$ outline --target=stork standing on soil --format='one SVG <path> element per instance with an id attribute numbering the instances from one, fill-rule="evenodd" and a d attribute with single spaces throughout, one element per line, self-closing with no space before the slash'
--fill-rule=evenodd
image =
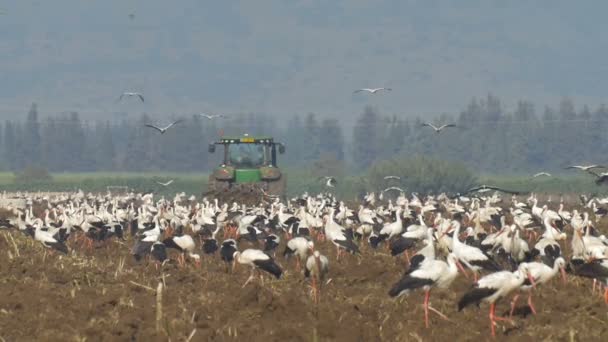
<path id="1" fill-rule="evenodd" d="M 180 236 L 176 236 L 168 238 L 162 241 L 167 248 L 172 248 L 176 249 L 181 252 L 180 256 L 178 260 L 181 266 L 185 265 L 185 256 L 187 253 L 189 257 L 195 260 L 195 263 L 200 266 L 200 256 L 194 253 L 196 247 L 193 238 L 189 235 L 184 235 Z"/>
<path id="2" fill-rule="evenodd" d="M 458 269 L 456 265 L 457 260 L 455 256 L 450 253 L 447 258 L 447 262 L 439 260 L 431 260 L 420 265 L 417 269 L 410 273 L 406 273 L 389 291 L 389 296 L 394 297 L 404 295 L 415 289 L 422 288 L 425 292 L 424 306 L 425 316 L 425 325 L 428 329 L 429 325 L 428 313 L 430 309 L 444 319 L 448 319 L 448 317 L 430 306 L 429 302 L 430 296 L 430 292 L 433 287 L 448 288 L 458 275 Z"/>
<path id="3" fill-rule="evenodd" d="M 608 303 L 608 259 L 598 260 L 594 260 L 587 262 L 581 259 L 577 258 L 571 260 L 571 266 L 572 272 L 576 275 L 581 277 L 590 278 L 594 280 L 594 287 L 597 280 L 604 285 L 604 300 L 607 305 Z"/>
<path id="4" fill-rule="evenodd" d="M 220 254 L 221 258 L 224 262 L 229 263 L 233 262 L 234 258 L 234 253 L 238 251 L 237 247 L 237 243 L 236 240 L 232 239 L 227 239 L 222 242 L 220 249 Z"/>
<path id="5" fill-rule="evenodd" d="M 309 250 L 314 249 L 314 242 L 309 240 L 304 237 L 295 237 L 287 242 L 283 255 L 285 257 L 292 255 L 296 255 L 296 269 L 300 270 L 301 264 L 305 260 Z"/>
<path id="6" fill-rule="evenodd" d="M 565 261 L 561 256 L 555 260 L 553 267 L 551 267 L 543 263 L 538 262 L 522 263 L 518 267 L 533 279 L 533 283 L 528 279 L 524 281 L 524 283 L 520 288 L 520 290 L 528 292 L 528 305 L 532 313 L 536 315 L 536 310 L 532 302 L 532 288 L 539 285 L 547 282 L 557 275 L 558 272 L 562 271 L 562 276 L 565 282 Z M 512 317 L 519 295 L 517 293 L 512 300 L 511 304 L 510 317 Z"/>
<path id="7" fill-rule="evenodd" d="M 359 252 L 358 246 L 354 243 L 353 239 L 345 234 L 345 229 L 334 221 L 334 210 L 335 209 L 331 208 L 327 217 L 325 217 L 325 224 L 324 228 L 327 239 L 331 241 L 336 246 L 337 250 L 337 258 L 339 258 L 342 249 L 354 254 Z"/>
<path id="8" fill-rule="evenodd" d="M 315 250 L 311 256 L 309 256 L 306 262 L 304 275 L 311 278 L 311 283 L 313 300 L 316 304 L 320 301 L 321 289 L 321 283 L 325 277 L 329 269 L 329 262 L 327 257 L 320 254 L 320 252 Z"/>
<path id="9" fill-rule="evenodd" d="M 234 263 L 233 268 L 235 268 L 237 263 L 250 266 L 251 268 L 251 274 L 242 287 L 245 287 L 250 281 L 254 279 L 254 274 L 256 270 L 260 269 L 273 275 L 278 279 L 281 277 L 282 269 L 275 263 L 274 259 L 269 256 L 262 251 L 257 249 L 247 249 L 242 252 L 235 252 L 233 255 Z M 263 279 L 260 273 L 260 279 L 263 284 Z"/>
<path id="10" fill-rule="evenodd" d="M 458 303 L 458 311 L 460 311 L 470 304 L 478 304 L 482 301 L 490 303 L 490 310 L 489 315 L 491 326 L 491 331 L 493 338 L 495 335 L 495 326 L 497 321 L 506 321 L 513 324 L 512 320 L 502 317 L 496 316 L 495 312 L 496 302 L 502 298 L 507 296 L 514 291 L 520 288 L 527 277 L 533 283 L 533 279 L 521 269 L 514 272 L 502 271 L 490 274 L 483 277 L 473 285 L 473 288 L 464 294 Z"/>
<path id="11" fill-rule="evenodd" d="M 44 231 L 38 226 L 34 230 L 32 235 L 36 241 L 40 242 L 44 247 L 50 248 L 58 251 L 64 254 L 68 254 L 68 249 L 64 242 L 56 239 L 50 232 Z"/>

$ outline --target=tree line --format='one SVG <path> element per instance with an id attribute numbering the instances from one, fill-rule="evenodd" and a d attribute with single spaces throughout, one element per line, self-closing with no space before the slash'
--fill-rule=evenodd
<path id="1" fill-rule="evenodd" d="M 287 153 L 280 157 L 279 166 L 295 168 L 323 165 L 323 161 L 342 164 L 353 173 L 363 172 L 379 161 L 402 157 L 425 156 L 436 159 L 462 162 L 473 171 L 481 173 L 519 174 L 541 170 L 559 170 L 571 163 L 601 163 L 607 160 L 603 153 L 608 146 L 608 107 L 603 104 L 593 109 L 585 105 L 578 109 L 569 98 L 562 99 L 557 105 L 537 109 L 532 102 L 520 100 L 512 110 L 506 110 L 497 96 L 489 95 L 482 98 L 475 98 L 457 115 L 444 114 L 432 119 L 419 117 L 409 118 L 384 114 L 376 108 L 367 106 L 350 120 L 320 117 L 312 113 L 282 118 L 259 114 L 237 114 L 224 119 L 208 120 L 202 116 L 181 117 L 184 121 L 161 135 L 143 124 L 155 122 L 145 113 L 136 120 L 84 122 L 76 112 L 40 117 L 37 105 L 33 104 L 23 120 L 6 120 L 0 124 L 0 170 L 17 171 L 29 166 L 41 167 L 53 172 L 118 171 L 170 171 L 201 172 L 208 171 L 219 163 L 220 153 L 213 154 L 207 153 L 207 144 L 223 135 L 258 134 L 271 135 L 287 145 Z M 428 121 L 435 124 L 454 123 L 457 127 L 445 129 L 439 134 L 421 124 Z M 165 118 L 167 123 L 178 117 Z"/>

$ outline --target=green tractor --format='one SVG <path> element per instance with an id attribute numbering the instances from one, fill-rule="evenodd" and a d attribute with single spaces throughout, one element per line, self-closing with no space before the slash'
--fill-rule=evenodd
<path id="1" fill-rule="evenodd" d="M 223 160 L 220 166 L 215 169 L 209 177 L 208 188 L 208 193 L 213 193 L 217 196 L 224 194 L 232 194 L 237 195 L 263 193 L 267 195 L 284 197 L 286 188 L 286 178 L 277 165 L 277 152 L 281 154 L 285 153 L 285 146 L 281 143 L 275 142 L 272 137 L 264 136 L 250 136 L 246 134 L 242 136 L 221 137 L 219 141 L 214 142 L 209 145 L 209 152 L 214 153 L 217 145 L 223 145 Z"/>

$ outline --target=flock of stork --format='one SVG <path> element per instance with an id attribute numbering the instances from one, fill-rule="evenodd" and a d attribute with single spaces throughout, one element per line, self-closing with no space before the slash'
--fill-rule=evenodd
<path id="1" fill-rule="evenodd" d="M 430 292 L 432 288 L 448 289 L 459 274 L 474 278 L 473 286 L 458 301 L 458 311 L 474 303 L 486 302 L 490 304 L 491 331 L 494 336 L 497 321 L 513 321 L 495 315 L 496 302 L 513 294 L 511 315 L 520 292 L 527 292 L 529 309 L 535 314 L 531 290 L 549 281 L 561 272 L 567 271 L 574 275 L 593 279 L 593 289 L 604 287 L 604 299 L 608 304 L 608 240 L 594 227 L 606 211 L 600 206 L 608 203 L 606 198 L 585 198 L 578 210 L 566 211 L 562 202 L 556 211 L 546 205 L 540 206 L 534 194 L 521 203 L 516 196 L 503 199 L 497 192 L 468 197 L 451 198 L 446 195 L 420 197 L 415 194 L 407 196 L 402 192 L 397 197 L 380 199 L 375 193 L 368 193 L 357 208 L 351 208 L 328 193 L 313 196 L 305 193 L 284 203 L 278 199 L 249 206 L 204 198 L 199 201 L 182 193 L 171 200 L 163 198 L 155 201 L 152 194 L 95 195 L 79 192 L 50 195 L 20 194 L 16 197 L 26 198 L 27 209 L 8 208 L 9 215 L 0 221 L 0 227 L 21 232 L 41 243 L 45 247 L 70 255 L 70 249 L 87 248 L 115 239 L 134 239 L 130 252 L 137 261 L 148 260 L 158 268 L 171 261 L 171 249 L 177 250 L 176 261 L 182 268 L 219 252 L 228 272 L 239 264 L 248 266 L 252 272 L 243 287 L 256 279 L 256 272 L 263 284 L 264 272 L 280 279 L 283 271 L 276 258 L 277 249 L 282 246 L 282 257 L 294 256 L 297 264 L 311 281 L 313 301 L 318 303 L 323 282 L 329 272 L 329 258 L 314 248 L 328 242 L 335 246 L 338 266 L 341 258 L 353 258 L 348 254 L 358 254 L 363 244 L 369 245 L 363 257 L 372 258 L 382 252 L 385 244 L 393 257 L 403 255 L 410 265 L 387 294 L 396 297 L 420 289 L 425 292 L 424 307 L 425 323 L 428 328 L 430 310 L 447 319 L 444 314 L 430 306 Z"/>

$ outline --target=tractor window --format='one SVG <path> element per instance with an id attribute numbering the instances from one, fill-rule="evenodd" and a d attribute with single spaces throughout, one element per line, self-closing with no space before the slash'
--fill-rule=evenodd
<path id="1" fill-rule="evenodd" d="M 258 167 L 263 165 L 265 160 L 264 151 L 264 146 L 256 144 L 233 144 L 229 146 L 229 156 L 230 164 L 238 168 Z"/>

